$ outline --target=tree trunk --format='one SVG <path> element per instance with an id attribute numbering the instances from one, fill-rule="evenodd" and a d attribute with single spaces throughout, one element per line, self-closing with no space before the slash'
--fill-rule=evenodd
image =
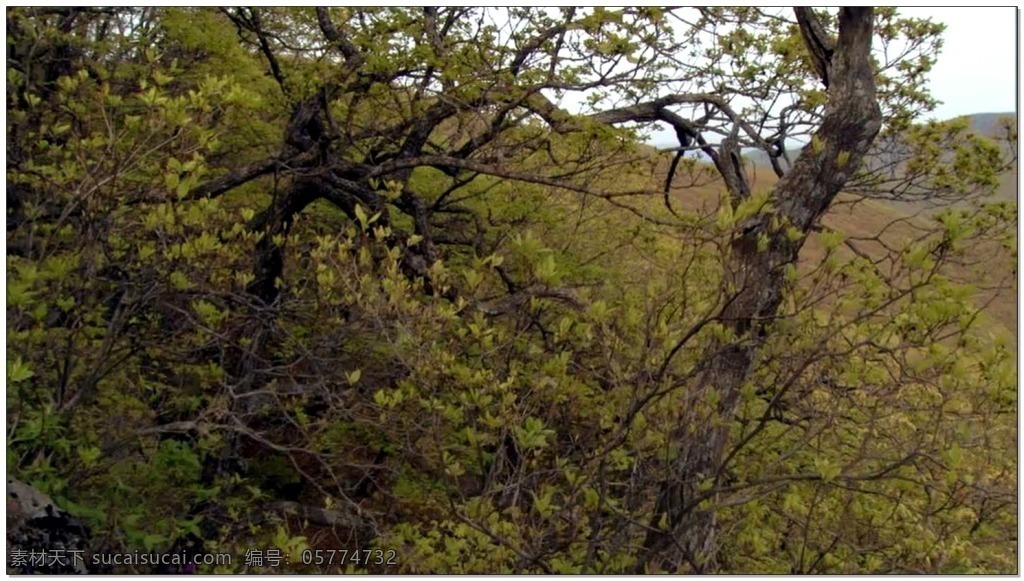
<path id="1" fill-rule="evenodd" d="M 718 543 L 714 510 L 715 490 L 741 388 L 749 373 L 756 351 L 781 303 L 785 282 L 785 266 L 795 263 L 804 238 L 792 242 L 785 232 L 790 225 L 806 235 L 858 167 L 881 127 L 881 112 L 878 105 L 871 57 L 873 8 L 841 8 L 839 16 L 839 33 L 833 54 L 819 74 L 827 77 L 829 99 L 822 125 L 789 172 L 776 186 L 774 221 L 765 216 L 756 226 L 746 228 L 733 245 L 734 297 L 723 310 L 719 319 L 736 335 L 729 344 L 711 344 L 706 355 L 712 360 L 696 386 L 683 403 L 687 420 L 672 435 L 680 444 L 680 454 L 672 468 L 673 480 L 664 483 L 645 543 L 646 552 L 638 567 L 674 571 L 713 572 L 716 568 Z M 712 389 L 717 403 L 711 418 L 697 410 L 692 402 L 702 401 Z M 808 46 L 817 47 L 826 41 L 813 32 L 821 28 L 808 26 L 800 29 Z M 757 238 L 764 233 L 769 239 L 768 249 L 758 252 Z M 710 501 L 711 506 L 701 506 L 701 500 Z"/>

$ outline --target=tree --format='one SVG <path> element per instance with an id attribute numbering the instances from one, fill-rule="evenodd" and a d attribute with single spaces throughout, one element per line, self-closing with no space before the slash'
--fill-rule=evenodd
<path id="1" fill-rule="evenodd" d="M 425 9 L 10 9 L 8 77 L 9 364 L 12 467 L 92 512 L 110 536 L 149 547 L 235 539 L 249 525 L 265 534 L 273 528 L 256 512 L 296 512 L 321 527 L 346 529 L 356 543 L 414 547 L 408 570 L 627 571 L 777 570 L 881 570 L 920 566 L 940 550 L 964 563 L 998 570 L 1003 548 L 981 557 L 954 545 L 960 531 L 944 515 L 970 509 L 986 539 L 1001 539 L 1013 505 L 1013 462 L 996 470 L 934 459 L 952 446 L 976 445 L 975 436 L 950 432 L 954 414 L 993 421 L 983 434 L 994 449 L 1013 444 L 1003 420 L 1008 386 L 1006 352 L 971 339 L 978 313 L 952 276 L 957 258 L 973 256 L 973 244 L 1015 246 L 1005 205 L 944 214 L 927 235 L 884 256 L 821 226 L 841 191 L 879 199 L 939 192 L 956 202 L 985 193 L 1014 158 L 990 142 L 955 124 L 912 125 L 933 103 L 921 86 L 942 28 L 886 9 L 794 10 L 793 16 L 756 9 Z M 904 518 L 936 539 L 933 547 L 897 549 L 865 539 L 875 515 L 890 508 L 925 516 Z M 706 180 L 713 174 L 726 194 L 712 214 L 681 208 L 663 183 Z M 658 123 L 672 128 L 681 144 L 666 180 L 660 158 L 636 138 Z M 144 512 L 122 515 L 103 494 L 74 490 L 69 482 L 87 479 L 131 490 Z M 778 182 L 763 187 L 743 157 L 753 147 L 767 156 Z M 809 239 L 825 247 L 822 259 L 804 274 L 797 268 Z M 739 510 L 764 529 L 750 539 L 733 531 Z M 996 386 L 989 392 L 950 393 L 946 381 Z M 736 542 L 755 543 L 745 563 L 726 555 Z M 803 503 L 830 507 L 798 518 L 791 507 Z M 934 149 L 940 138 L 960 144 L 949 156 Z M 949 341 L 967 366 L 953 372 Z M 887 406 L 903 411 L 899 423 L 879 411 Z M 794 161 L 786 146 L 806 141 Z M 844 513 L 851 530 L 829 523 Z M 873 52 L 875 41 L 901 50 Z"/>
<path id="2" fill-rule="evenodd" d="M 811 12 L 801 9 L 797 11 L 803 35 L 823 83 L 829 88 L 828 105 L 820 127 L 792 169 L 777 185 L 774 194 L 778 206 L 773 215 L 762 214 L 761 223 L 746 227 L 736 248 L 735 291 L 720 317 L 735 338 L 724 344 L 711 344 L 708 350 L 709 367 L 700 380 L 699 391 L 717 391 L 720 417 L 733 417 L 757 346 L 734 342 L 764 333 L 782 300 L 785 283 L 785 267 L 795 262 L 806 235 L 850 177 L 848 167 L 858 167 L 881 127 L 881 113 L 875 97 L 874 72 L 870 58 L 873 17 L 872 9 L 841 9 L 838 38 L 833 49 Z M 714 476 L 725 455 L 729 425 L 721 424 L 708 431 L 679 436 L 696 439 L 680 457 L 676 479 L 665 487 L 654 517 L 669 516 L 670 532 L 649 536 L 646 546 L 658 555 L 668 543 L 659 539 L 669 537 L 682 545 L 683 556 L 698 572 L 710 565 L 715 549 L 713 514 L 688 505 L 700 496 L 698 480 Z M 738 165 L 726 179 L 732 197 L 738 203 L 748 196 L 749 187 L 744 182 Z M 767 249 L 757 246 L 758 236 L 767 238 Z"/>

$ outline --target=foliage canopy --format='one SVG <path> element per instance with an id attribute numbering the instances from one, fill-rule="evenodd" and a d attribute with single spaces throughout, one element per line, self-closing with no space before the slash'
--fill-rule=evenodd
<path id="1" fill-rule="evenodd" d="M 941 26 L 884 8 L 777 12 L 754 9 L 424 8 L 10 8 L 7 12 L 7 369 L 8 471 L 47 490 L 92 524 L 97 550 L 244 552 L 253 545 L 291 551 L 294 569 L 317 570 L 302 551 L 320 549 L 394 549 L 402 572 L 580 572 L 707 571 L 757 573 L 1011 572 L 1016 568 L 1016 364 L 1010 342 L 992 330 L 984 302 L 1010 283 L 1016 259 L 1016 208 L 986 200 L 1016 158 L 1016 134 L 998 140 L 970 134 L 964 122 L 916 123 L 934 104 L 922 82 L 937 56 Z M 823 225 L 822 217 L 837 204 L 926 199 L 949 206 L 928 217 L 896 218 L 865 237 Z M 681 146 L 665 184 L 669 159 L 641 142 L 658 124 L 674 129 Z M 764 152 L 773 175 L 759 176 L 743 158 L 752 149 Z M 347 562 L 340 569 L 391 571 L 367 562 Z"/>

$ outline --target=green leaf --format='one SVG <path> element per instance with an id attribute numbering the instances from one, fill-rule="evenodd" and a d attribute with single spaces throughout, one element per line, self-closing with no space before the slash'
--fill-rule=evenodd
<path id="1" fill-rule="evenodd" d="M 157 534 L 146 534 L 142 540 L 142 544 L 146 551 L 150 551 L 162 544 L 166 540 L 165 536 Z"/>
<path id="2" fill-rule="evenodd" d="M 84 447 L 78 449 L 78 456 L 86 467 L 90 467 L 95 465 L 102 455 L 102 451 L 100 448 L 94 446 Z"/>
<path id="3" fill-rule="evenodd" d="M 554 434 L 554 430 L 546 429 L 542 421 L 534 417 L 527 417 L 521 427 L 516 427 L 514 431 L 516 440 L 521 449 L 526 450 L 543 448 L 547 446 L 547 436 Z"/>
<path id="4" fill-rule="evenodd" d="M 360 204 L 356 204 L 354 211 L 362 230 L 365 231 L 369 225 L 367 214 Z"/>
<path id="5" fill-rule="evenodd" d="M 827 458 L 819 458 L 815 458 L 814 463 L 815 468 L 825 482 L 830 482 L 835 480 L 841 473 L 841 467 Z"/>
<path id="6" fill-rule="evenodd" d="M 20 355 L 13 360 L 8 360 L 7 367 L 7 378 L 10 383 L 18 383 L 26 380 L 34 376 L 34 374 L 26 363 L 23 362 Z"/>

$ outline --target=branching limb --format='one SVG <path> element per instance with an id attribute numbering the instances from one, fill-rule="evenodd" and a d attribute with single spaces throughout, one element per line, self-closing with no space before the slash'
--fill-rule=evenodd
<path id="1" fill-rule="evenodd" d="M 830 84 L 831 62 L 834 51 L 834 46 L 811 7 L 796 7 L 794 10 L 802 36 L 808 49 L 814 68 L 827 90 Z"/>
<path id="2" fill-rule="evenodd" d="M 257 8 L 250 8 L 247 15 L 245 8 L 238 8 L 234 10 L 222 9 L 223 13 L 236 25 L 240 36 L 243 30 L 250 31 L 256 35 L 259 47 L 271 69 L 271 73 L 285 95 L 290 97 L 290 91 L 287 85 L 278 60 L 270 45 L 268 37 L 262 27 L 260 14 Z"/>
<path id="3" fill-rule="evenodd" d="M 331 20 L 327 7 L 316 7 L 317 23 L 325 37 L 330 41 L 335 44 L 344 57 L 351 63 L 355 61 L 362 62 L 362 55 L 357 47 L 345 36 L 337 29 Z M 359 66 L 357 63 L 352 66 Z"/>

